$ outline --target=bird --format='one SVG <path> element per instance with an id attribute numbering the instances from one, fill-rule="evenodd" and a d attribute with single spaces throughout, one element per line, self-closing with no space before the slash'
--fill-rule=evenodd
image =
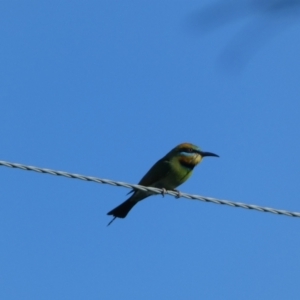
<path id="1" fill-rule="evenodd" d="M 173 190 L 190 178 L 192 174 L 194 167 L 200 163 L 204 157 L 210 156 L 219 157 L 217 154 L 202 151 L 199 147 L 190 143 L 181 143 L 174 148 L 162 158 L 156 162 L 138 183 L 140 185 L 158 188 L 165 190 Z M 113 219 L 108 223 L 107 227 L 117 218 L 125 218 L 129 212 L 137 203 L 146 198 L 154 194 L 150 191 L 132 190 L 127 194 L 132 194 L 127 200 L 107 213 L 107 215 L 112 215 Z"/>

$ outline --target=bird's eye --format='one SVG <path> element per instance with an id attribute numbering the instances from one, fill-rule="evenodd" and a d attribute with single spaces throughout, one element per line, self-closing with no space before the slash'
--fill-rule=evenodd
<path id="1" fill-rule="evenodd" d="M 191 153 L 193 152 L 193 149 L 192 148 L 188 148 L 188 152 Z"/>

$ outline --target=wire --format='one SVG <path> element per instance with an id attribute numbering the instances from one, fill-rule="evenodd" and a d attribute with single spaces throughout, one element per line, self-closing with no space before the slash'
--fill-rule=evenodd
<path id="1" fill-rule="evenodd" d="M 3 166 L 12 168 L 16 168 L 28 171 L 35 171 L 35 172 L 67 177 L 68 178 L 78 179 L 86 181 L 90 181 L 98 183 L 107 184 L 115 186 L 119 186 L 137 190 L 148 191 L 153 192 L 153 194 L 161 194 L 163 195 L 168 194 L 175 197 L 180 198 L 178 197 L 186 198 L 192 200 L 198 200 L 217 204 L 228 205 L 233 207 L 237 207 L 271 213 L 279 215 L 283 215 L 293 217 L 300 217 L 300 212 L 294 212 L 272 208 L 238 202 L 236 202 L 197 195 L 193 195 L 176 191 L 174 191 L 139 185 L 132 184 L 111 180 L 71 173 L 42 168 L 4 161 L 0 161 L 0 166 Z"/>

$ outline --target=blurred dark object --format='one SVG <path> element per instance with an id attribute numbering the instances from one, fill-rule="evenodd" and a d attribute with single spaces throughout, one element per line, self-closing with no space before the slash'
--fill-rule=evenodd
<path id="1" fill-rule="evenodd" d="M 282 30 L 299 20 L 300 12 L 300 0 L 222 0 L 204 7 L 199 13 L 194 13 L 191 19 L 193 24 L 193 28 L 205 32 L 218 29 L 233 22 L 243 22 L 242 28 L 232 39 L 221 55 L 220 62 L 222 66 L 229 67 L 238 70 L 242 69 L 249 60 L 260 47 L 267 41 Z"/>

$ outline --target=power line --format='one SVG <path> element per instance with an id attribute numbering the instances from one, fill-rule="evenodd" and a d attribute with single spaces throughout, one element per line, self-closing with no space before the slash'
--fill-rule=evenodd
<path id="1" fill-rule="evenodd" d="M 28 171 L 34 171 L 40 173 L 44 173 L 59 176 L 63 176 L 69 178 L 77 179 L 116 186 L 126 187 L 127 188 L 153 192 L 153 194 L 168 194 L 175 197 L 180 197 L 189 199 L 194 200 L 198 200 L 217 204 L 228 205 L 234 207 L 238 207 L 248 209 L 256 210 L 261 212 L 265 212 L 293 217 L 300 217 L 300 212 L 294 212 L 272 208 L 255 205 L 247 204 L 239 202 L 235 202 L 226 200 L 216 199 L 214 198 L 188 194 L 175 191 L 167 190 L 151 187 L 149 187 L 111 180 L 88 176 L 66 172 L 49 169 L 42 168 L 4 161 L 0 161 L 0 166 L 4 166 L 12 168 L 16 168 Z"/>

